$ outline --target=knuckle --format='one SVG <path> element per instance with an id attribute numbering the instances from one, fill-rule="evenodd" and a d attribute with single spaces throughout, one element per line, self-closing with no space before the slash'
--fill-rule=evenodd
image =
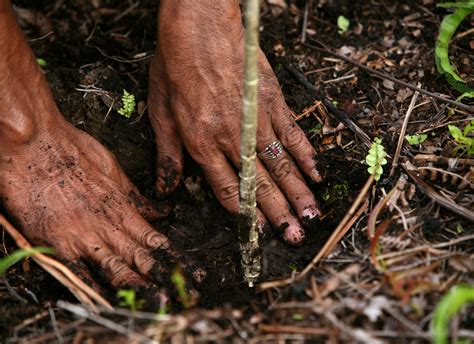
<path id="1" fill-rule="evenodd" d="M 267 175 L 263 174 L 259 174 L 256 179 L 257 193 L 258 196 L 264 198 L 268 197 L 272 195 L 274 189 L 274 185 L 270 178 Z"/>
<path id="2" fill-rule="evenodd" d="M 215 192 L 217 197 L 223 202 L 227 203 L 227 207 L 230 203 L 234 203 L 238 200 L 239 192 L 239 184 L 234 181 L 229 180 L 225 180 L 221 182 L 220 182 L 216 188 Z M 230 210 L 235 212 L 235 209 Z"/>
<path id="3" fill-rule="evenodd" d="M 277 178 L 277 180 L 281 180 L 288 176 L 289 175 L 294 172 L 293 164 L 291 160 L 286 156 L 282 157 L 284 158 L 279 159 L 277 163 L 273 166 L 272 166 L 270 170 L 271 174 Z"/>

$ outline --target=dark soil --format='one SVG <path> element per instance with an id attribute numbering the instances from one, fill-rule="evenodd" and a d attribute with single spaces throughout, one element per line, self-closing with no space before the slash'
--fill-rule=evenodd
<path id="1" fill-rule="evenodd" d="M 95 137 L 115 154 L 127 174 L 144 195 L 155 200 L 155 141 L 146 110 L 148 57 L 154 53 L 156 37 L 156 1 L 145 0 L 126 15 L 121 16 L 131 3 L 124 1 L 98 1 L 100 8 L 93 7 L 94 1 L 24 1 L 14 1 L 17 6 L 43 15 L 42 20 L 32 22 L 20 21 L 36 56 L 47 61 L 46 75 L 62 113 L 71 123 Z M 345 45 L 368 51 L 366 62 L 412 84 L 419 81 L 428 89 L 447 94 L 452 94 L 448 84 L 435 72 L 433 52 L 439 20 L 445 10 L 437 9 L 431 1 L 341 1 L 314 2 L 308 28 L 315 30 L 316 34 L 308 36 L 308 43 L 322 42 L 335 51 Z M 405 109 L 411 97 L 397 101 L 398 88 L 390 89 L 382 86 L 382 82 L 347 65 L 340 71 L 322 54 L 300 44 L 301 22 L 295 19 L 303 13 L 304 1 L 288 1 L 290 8 L 275 18 L 267 8 L 262 17 L 261 44 L 278 77 L 289 106 L 299 115 L 316 100 L 284 67 L 284 63 L 291 63 L 303 72 L 328 67 L 325 71 L 308 74 L 308 79 L 318 87 L 321 93 L 337 103 L 371 137 L 382 136 L 389 154 L 393 154 L 399 137 L 396 128 L 403 119 L 401 107 Z M 173 209 L 169 217 L 153 224 L 157 229 L 170 237 L 174 244 L 204 266 L 209 276 L 199 290 L 201 296 L 197 307 L 208 308 L 221 307 L 226 304 L 249 311 L 268 307 L 267 299 L 248 288 L 242 279 L 236 223 L 218 203 L 206 182 L 198 165 L 187 156 L 183 179 L 177 189 L 166 201 Z M 310 184 L 323 210 L 323 221 L 310 225 L 305 244 L 296 248 L 287 248 L 273 231 L 268 231 L 262 239 L 263 263 L 263 280 L 290 276 L 293 270 L 301 270 L 319 250 L 342 218 L 368 177 L 363 161 L 367 150 L 352 133 L 344 130 L 338 143 L 338 134 L 324 135 L 310 131 L 319 123 L 311 115 L 299 121 L 318 152 L 318 165 L 325 181 L 318 185 Z M 42 311 L 60 299 L 74 301 L 66 289 L 33 263 L 28 261 L 11 268 L 5 278 L 24 303 L 4 289 L 0 289 L 0 338 L 12 336 L 14 326 Z M 135 95 L 140 113 L 129 120 L 117 114 L 123 88 Z M 459 71 L 465 75 L 471 74 L 470 55 L 468 38 L 457 41 L 456 51 Z M 363 25 L 363 34 L 338 34 L 335 24 L 338 15 L 346 15 L 353 27 Z M 287 292 L 291 299 L 299 300 L 306 286 L 305 281 L 302 286 L 295 285 Z M 435 114 L 434 107 L 424 107 L 412 120 L 425 120 Z M 402 19 L 414 13 L 422 13 L 417 26 L 404 25 Z M 393 178 L 386 178 L 379 186 L 391 189 L 399 175 L 399 170 Z M 358 235 L 354 239 L 359 249 L 368 248 L 366 236 Z M 356 77 L 340 82 L 323 82 L 354 72 Z M 9 253 L 16 248 L 11 239 L 4 237 L 4 247 Z M 200 185 L 200 192 L 189 192 L 184 181 Z M 420 195 L 418 203 L 420 208 L 427 207 L 431 201 Z M 327 127 L 337 127 L 334 119 L 323 119 Z M 385 59 L 393 61 L 394 65 L 380 65 Z M 350 247 L 339 247 L 351 257 Z M 409 42 L 396 50 L 402 38 Z M 382 59 L 375 51 L 388 51 Z M 357 327 L 361 320 L 356 318 L 351 323 Z M 439 224 L 433 216 L 426 216 Z M 341 148 L 352 142 L 348 149 Z"/>

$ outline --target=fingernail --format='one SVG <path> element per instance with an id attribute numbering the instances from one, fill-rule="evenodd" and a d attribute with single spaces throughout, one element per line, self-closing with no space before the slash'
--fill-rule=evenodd
<path id="1" fill-rule="evenodd" d="M 319 211 L 317 210 L 312 207 L 307 207 L 309 208 L 304 209 L 302 213 L 302 216 L 303 220 L 311 220 L 315 218 L 320 215 Z"/>
<path id="2" fill-rule="evenodd" d="M 286 228 L 284 236 L 286 241 L 290 244 L 293 245 L 297 245 L 301 243 L 304 240 L 305 236 L 304 230 L 300 227 L 295 225 L 291 225 Z"/>
<path id="3" fill-rule="evenodd" d="M 311 178 L 313 181 L 318 182 L 318 183 L 322 181 L 322 178 L 318 171 L 315 169 L 313 169 L 311 173 Z"/>
<path id="4" fill-rule="evenodd" d="M 266 231 L 266 227 L 268 226 L 267 222 L 265 221 L 258 220 L 257 223 L 257 228 L 258 232 L 260 235 L 264 235 Z"/>

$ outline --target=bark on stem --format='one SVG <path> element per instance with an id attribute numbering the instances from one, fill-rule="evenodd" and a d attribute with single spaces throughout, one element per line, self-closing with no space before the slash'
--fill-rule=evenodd
<path id="1" fill-rule="evenodd" d="M 239 174 L 240 180 L 239 236 L 242 258 L 242 265 L 245 279 L 251 288 L 260 273 L 261 267 L 260 250 L 259 252 L 256 210 L 256 143 L 258 100 L 257 101 L 258 87 L 258 68 L 257 64 L 258 60 L 259 12 L 259 0 L 247 0 L 245 10 L 245 21 L 246 25 L 245 36 L 244 94 L 243 103 L 243 112 L 241 124 L 241 142 L 240 153 L 241 169 Z"/>

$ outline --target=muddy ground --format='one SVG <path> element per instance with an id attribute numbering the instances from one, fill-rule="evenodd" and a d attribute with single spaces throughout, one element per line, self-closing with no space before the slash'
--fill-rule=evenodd
<path id="1" fill-rule="evenodd" d="M 166 200 L 173 209 L 169 217 L 153 224 L 179 247 L 204 265 L 209 277 L 200 289 L 200 302 L 189 312 L 173 311 L 189 321 L 179 332 L 166 328 L 162 338 L 182 342 L 191 340 L 237 342 L 253 338 L 258 341 L 354 341 L 359 330 L 371 340 L 423 342 L 429 339 L 429 322 L 438 299 L 455 283 L 473 283 L 473 225 L 462 217 L 441 207 L 409 181 L 403 192 L 407 202 L 399 204 L 398 210 L 385 210 L 379 218 L 394 219 L 384 235 L 383 253 L 435 245 L 466 236 L 466 240 L 429 252 L 425 249 L 392 264 L 395 272 L 411 271 L 407 285 L 392 283 L 389 275 L 376 269 L 369 258 L 371 252 L 367 235 L 367 218 L 379 199 L 395 185 L 404 170 L 399 166 L 391 177 L 386 171 L 380 182 L 370 190 L 370 205 L 343 240 L 310 277 L 289 286 L 258 293 L 246 287 L 240 272 L 236 223 L 217 202 L 196 163 L 187 156 L 184 177 L 177 190 Z M 148 64 L 155 47 L 157 1 L 15 1 L 22 26 L 36 55 L 47 62 L 45 73 L 61 111 L 71 123 L 95 137 L 114 153 L 131 179 L 146 196 L 155 200 L 155 142 L 146 109 Z M 403 120 L 414 92 L 393 83 L 376 78 L 347 63 L 301 44 L 306 1 L 268 2 L 285 3 L 286 7 L 264 4 L 262 16 L 261 45 L 276 73 L 287 101 L 319 154 L 319 167 L 325 179 L 320 185 L 310 184 L 323 210 L 323 220 L 309 229 L 307 241 L 299 248 L 288 248 L 270 231 L 263 239 L 263 277 L 268 280 L 291 276 L 294 270 L 302 270 L 323 245 L 357 196 L 368 177 L 364 160 L 368 150 L 357 137 L 324 112 L 312 107 L 317 99 L 284 66 L 292 64 L 326 97 L 340 108 L 371 138 L 381 137 L 388 153 L 393 158 Z M 313 1 L 307 8 L 306 42 L 347 55 L 370 67 L 455 100 L 458 95 L 436 71 L 433 53 L 439 22 L 447 10 L 436 8 L 434 1 L 326 1 Z M 55 305 L 58 300 L 75 301 L 68 291 L 33 262 L 27 260 L 10 269 L 0 287 L 0 342 L 102 342 L 107 338 L 126 340 L 108 327 L 85 320 L 72 327 L 76 318 Z M 440 158 L 453 158 L 456 144 L 448 134 L 447 121 L 463 127 L 474 114 L 445 108 L 443 103 L 421 95 L 406 132 L 412 134 L 428 130 L 428 139 L 421 145 L 404 147 L 401 161 L 420 162 L 414 158 L 423 153 Z M 466 209 L 473 212 L 472 165 L 472 160 L 454 167 L 441 163 L 420 163 L 437 170 L 424 178 Z M 468 34 L 454 40 L 451 50 L 457 69 L 467 80 L 472 82 L 473 36 Z M 128 119 L 117 114 L 123 88 L 135 95 L 139 112 Z M 474 338 L 473 313 L 466 310 L 454 325 Z M 338 34 L 337 19 L 341 14 L 352 23 L 348 32 Z M 460 181 L 448 182 L 441 171 L 447 170 L 471 182 L 467 187 Z M 1 256 L 16 249 L 13 241 L 4 232 Z M 130 319 L 115 315 L 114 322 L 130 324 Z M 472 26 L 468 19 L 457 32 L 465 32 Z M 371 307 L 380 312 L 376 317 L 364 311 Z M 113 290 L 108 290 L 107 297 L 116 304 Z M 136 324 L 134 331 L 140 333 L 146 325 Z M 377 306 L 371 304 L 375 297 L 382 302 Z"/>

